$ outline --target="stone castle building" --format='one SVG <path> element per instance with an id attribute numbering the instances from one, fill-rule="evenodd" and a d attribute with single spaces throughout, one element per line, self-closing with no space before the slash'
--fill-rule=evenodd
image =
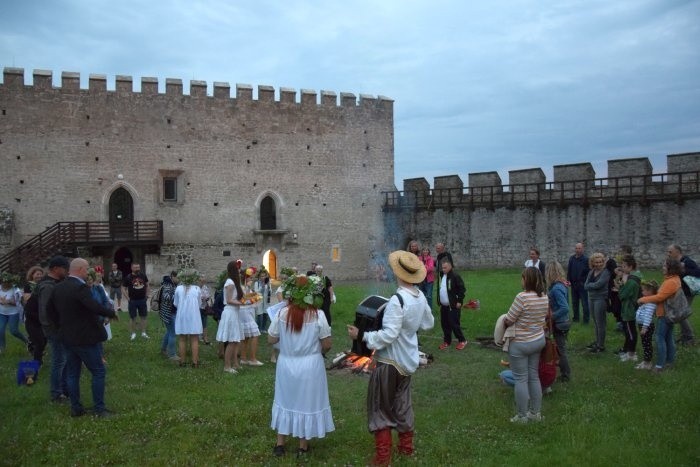
<path id="1" fill-rule="evenodd" d="M 166 79 L 163 93 L 156 78 L 141 78 L 140 92 L 135 92 L 131 76 L 117 76 L 109 90 L 105 75 L 90 75 L 87 89 L 80 89 L 80 75 L 63 71 L 60 86 L 53 86 L 52 71 L 34 70 L 31 84 L 26 83 L 24 69 L 5 68 L 0 91 L 0 159 L 4 176 L 0 188 L 0 270 L 22 271 L 58 251 L 90 258 L 95 264 L 116 262 L 126 271 L 134 260 L 146 264 L 146 272 L 155 280 L 172 269 L 195 267 L 212 279 L 233 259 L 242 258 L 249 265 L 265 264 L 274 276 L 286 265 L 305 271 L 312 260 L 324 264 L 326 273 L 337 279 L 367 278 L 386 261 L 386 254 L 413 239 L 430 246 L 443 241 L 455 257 L 457 268 L 521 266 L 531 245 L 539 246 L 544 260 L 566 260 L 578 240 L 586 242 L 589 250 L 612 252 L 621 244 L 630 244 L 643 267 L 658 267 L 669 243 L 680 243 L 690 255 L 700 256 L 700 153 L 668 155 L 666 173 L 654 174 L 648 157 L 609 160 L 607 178 L 598 178 L 590 163 L 555 166 L 549 183 L 541 168 L 511 171 L 506 185 L 496 172 L 469 173 L 467 187 L 458 174 L 435 178 L 432 189 L 425 178 L 404 180 L 402 192 L 394 186 L 393 101 L 387 98 L 323 91 L 319 92 L 258 86 L 256 99 L 252 86 L 237 84 L 234 97 L 229 83 L 190 81 L 187 95 L 180 79 Z"/>
<path id="2" fill-rule="evenodd" d="M 165 79 L 165 93 L 158 92 L 158 79 L 142 77 L 140 92 L 134 92 L 132 76 L 117 76 L 112 90 L 108 89 L 106 75 L 90 75 L 88 89 L 81 89 L 78 73 L 62 72 L 60 87 L 53 87 L 51 71 L 34 70 L 32 84 L 25 83 L 24 69 L 5 68 L 0 93 L 0 160 L 4 175 L 0 190 L 0 256 L 26 243 L 16 256 L 0 264 L 0 269 L 24 260 L 44 260 L 52 248 L 86 256 L 107 267 L 114 260 L 126 271 L 132 261 L 145 262 L 149 274 L 157 278 L 173 269 L 194 267 L 211 277 L 224 270 L 229 260 L 241 258 L 249 265 L 265 264 L 275 276 L 284 266 L 296 266 L 305 272 L 312 260 L 324 265 L 326 274 L 335 278 L 367 277 L 370 258 L 382 236 L 382 192 L 393 189 L 393 101 L 387 98 L 321 91 L 320 98 L 315 91 L 280 88 L 278 94 L 271 86 L 258 86 L 256 100 L 251 85 L 236 84 L 234 98 L 229 83 L 215 82 L 209 94 L 206 82 L 190 81 L 187 95 L 180 79 Z"/>

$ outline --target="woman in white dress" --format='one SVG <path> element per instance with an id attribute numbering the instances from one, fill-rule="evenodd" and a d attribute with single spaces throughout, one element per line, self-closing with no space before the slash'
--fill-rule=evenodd
<path id="1" fill-rule="evenodd" d="M 243 339 L 243 335 L 239 315 L 239 311 L 243 294 L 240 282 L 240 273 L 239 266 L 237 261 L 230 261 L 227 266 L 227 273 L 228 277 L 224 285 L 224 306 L 218 328 L 216 339 L 225 346 L 224 355 L 224 371 L 232 374 L 236 374 L 240 368 L 238 357 L 238 352 L 239 344 Z"/>
<path id="2" fill-rule="evenodd" d="M 244 338 L 240 347 L 240 361 L 241 365 L 260 366 L 264 364 L 257 359 L 257 352 L 259 337 L 261 333 L 256 321 L 256 312 L 258 305 L 255 303 L 243 305 L 239 309 L 239 317 Z M 248 278 L 244 293 L 249 293 L 254 292 L 252 278 Z"/>
<path id="3" fill-rule="evenodd" d="M 277 439 L 273 452 L 275 456 L 283 456 L 285 452 L 285 439 L 289 435 L 299 438 L 297 457 L 304 457 L 309 451 L 308 439 L 323 438 L 328 432 L 335 431 L 329 399 L 325 367 L 322 352 L 327 352 L 331 346 L 331 330 L 323 313 L 318 313 L 323 300 L 322 285 L 319 277 L 292 276 L 285 282 L 284 295 L 290 305 L 274 317 L 269 329 L 268 340 L 271 344 L 280 343 L 280 354 L 277 360 L 274 401 L 273 400 L 271 428 L 277 432 Z"/>
<path id="4" fill-rule="evenodd" d="M 175 333 L 178 338 L 180 366 L 184 366 L 186 354 L 187 342 L 189 339 L 191 350 L 192 363 L 194 367 L 199 367 L 199 336 L 202 332 L 202 324 L 199 309 L 201 298 L 201 289 L 195 284 L 199 278 L 199 274 L 195 271 L 182 271 L 177 275 L 180 282 L 175 291 L 173 300 L 173 304 L 176 309 L 175 320 Z"/>

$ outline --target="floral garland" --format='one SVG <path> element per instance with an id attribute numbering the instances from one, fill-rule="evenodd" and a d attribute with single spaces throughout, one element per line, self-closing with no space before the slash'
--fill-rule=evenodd
<path id="1" fill-rule="evenodd" d="M 198 271 L 194 269 L 189 269 L 187 270 L 182 270 L 178 272 L 177 277 L 179 282 L 187 286 L 195 284 L 199 281 L 200 275 Z"/>
<path id="2" fill-rule="evenodd" d="M 6 271 L 3 271 L 0 276 L 0 282 L 5 283 L 10 283 L 16 287 L 19 283 L 19 276 L 10 273 Z"/>
<path id="3" fill-rule="evenodd" d="M 323 294 L 322 296 L 323 285 L 319 276 L 292 275 L 284 282 L 283 289 L 283 296 L 291 303 L 302 309 L 307 309 L 311 308 L 320 309 L 323 303 Z"/>

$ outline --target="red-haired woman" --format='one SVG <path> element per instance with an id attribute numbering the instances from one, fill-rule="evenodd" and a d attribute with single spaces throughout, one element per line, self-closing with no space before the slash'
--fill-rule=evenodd
<path id="1" fill-rule="evenodd" d="M 292 276 L 284 283 L 284 296 L 290 305 L 274 317 L 269 328 L 268 342 L 272 344 L 279 342 L 280 352 L 277 362 L 271 426 L 277 433 L 277 440 L 273 452 L 275 456 L 283 456 L 285 452 L 285 439 L 289 435 L 299 438 L 297 457 L 303 457 L 309 452 L 308 440 L 315 438 L 324 438 L 327 432 L 335 431 L 329 399 L 325 366 L 322 354 L 331 348 L 331 329 L 323 313 L 318 312 L 323 300 L 323 285 L 319 276 Z"/>

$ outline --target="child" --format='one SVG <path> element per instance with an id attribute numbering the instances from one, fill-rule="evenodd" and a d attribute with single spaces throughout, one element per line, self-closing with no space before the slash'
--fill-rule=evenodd
<path id="1" fill-rule="evenodd" d="M 656 303 L 647 303 L 641 305 L 636 312 L 636 321 L 640 331 L 644 357 L 644 361 L 635 366 L 636 369 L 649 370 L 653 368 L 652 360 L 653 354 L 652 340 L 654 332 L 654 327 L 653 318 L 656 312 Z M 643 296 L 649 296 L 656 295 L 659 287 L 656 281 L 652 280 L 643 282 L 641 286 Z"/>
<path id="2" fill-rule="evenodd" d="M 616 269 L 617 276 L 620 280 L 618 295 L 621 305 L 620 312 L 622 328 L 625 338 L 620 357 L 620 362 L 633 361 L 637 361 L 636 349 L 637 339 L 637 330 L 635 324 L 635 311 L 637 304 L 637 300 L 640 296 L 641 274 L 636 269 L 636 259 L 631 255 L 625 255 L 621 261 L 620 267 Z"/>

